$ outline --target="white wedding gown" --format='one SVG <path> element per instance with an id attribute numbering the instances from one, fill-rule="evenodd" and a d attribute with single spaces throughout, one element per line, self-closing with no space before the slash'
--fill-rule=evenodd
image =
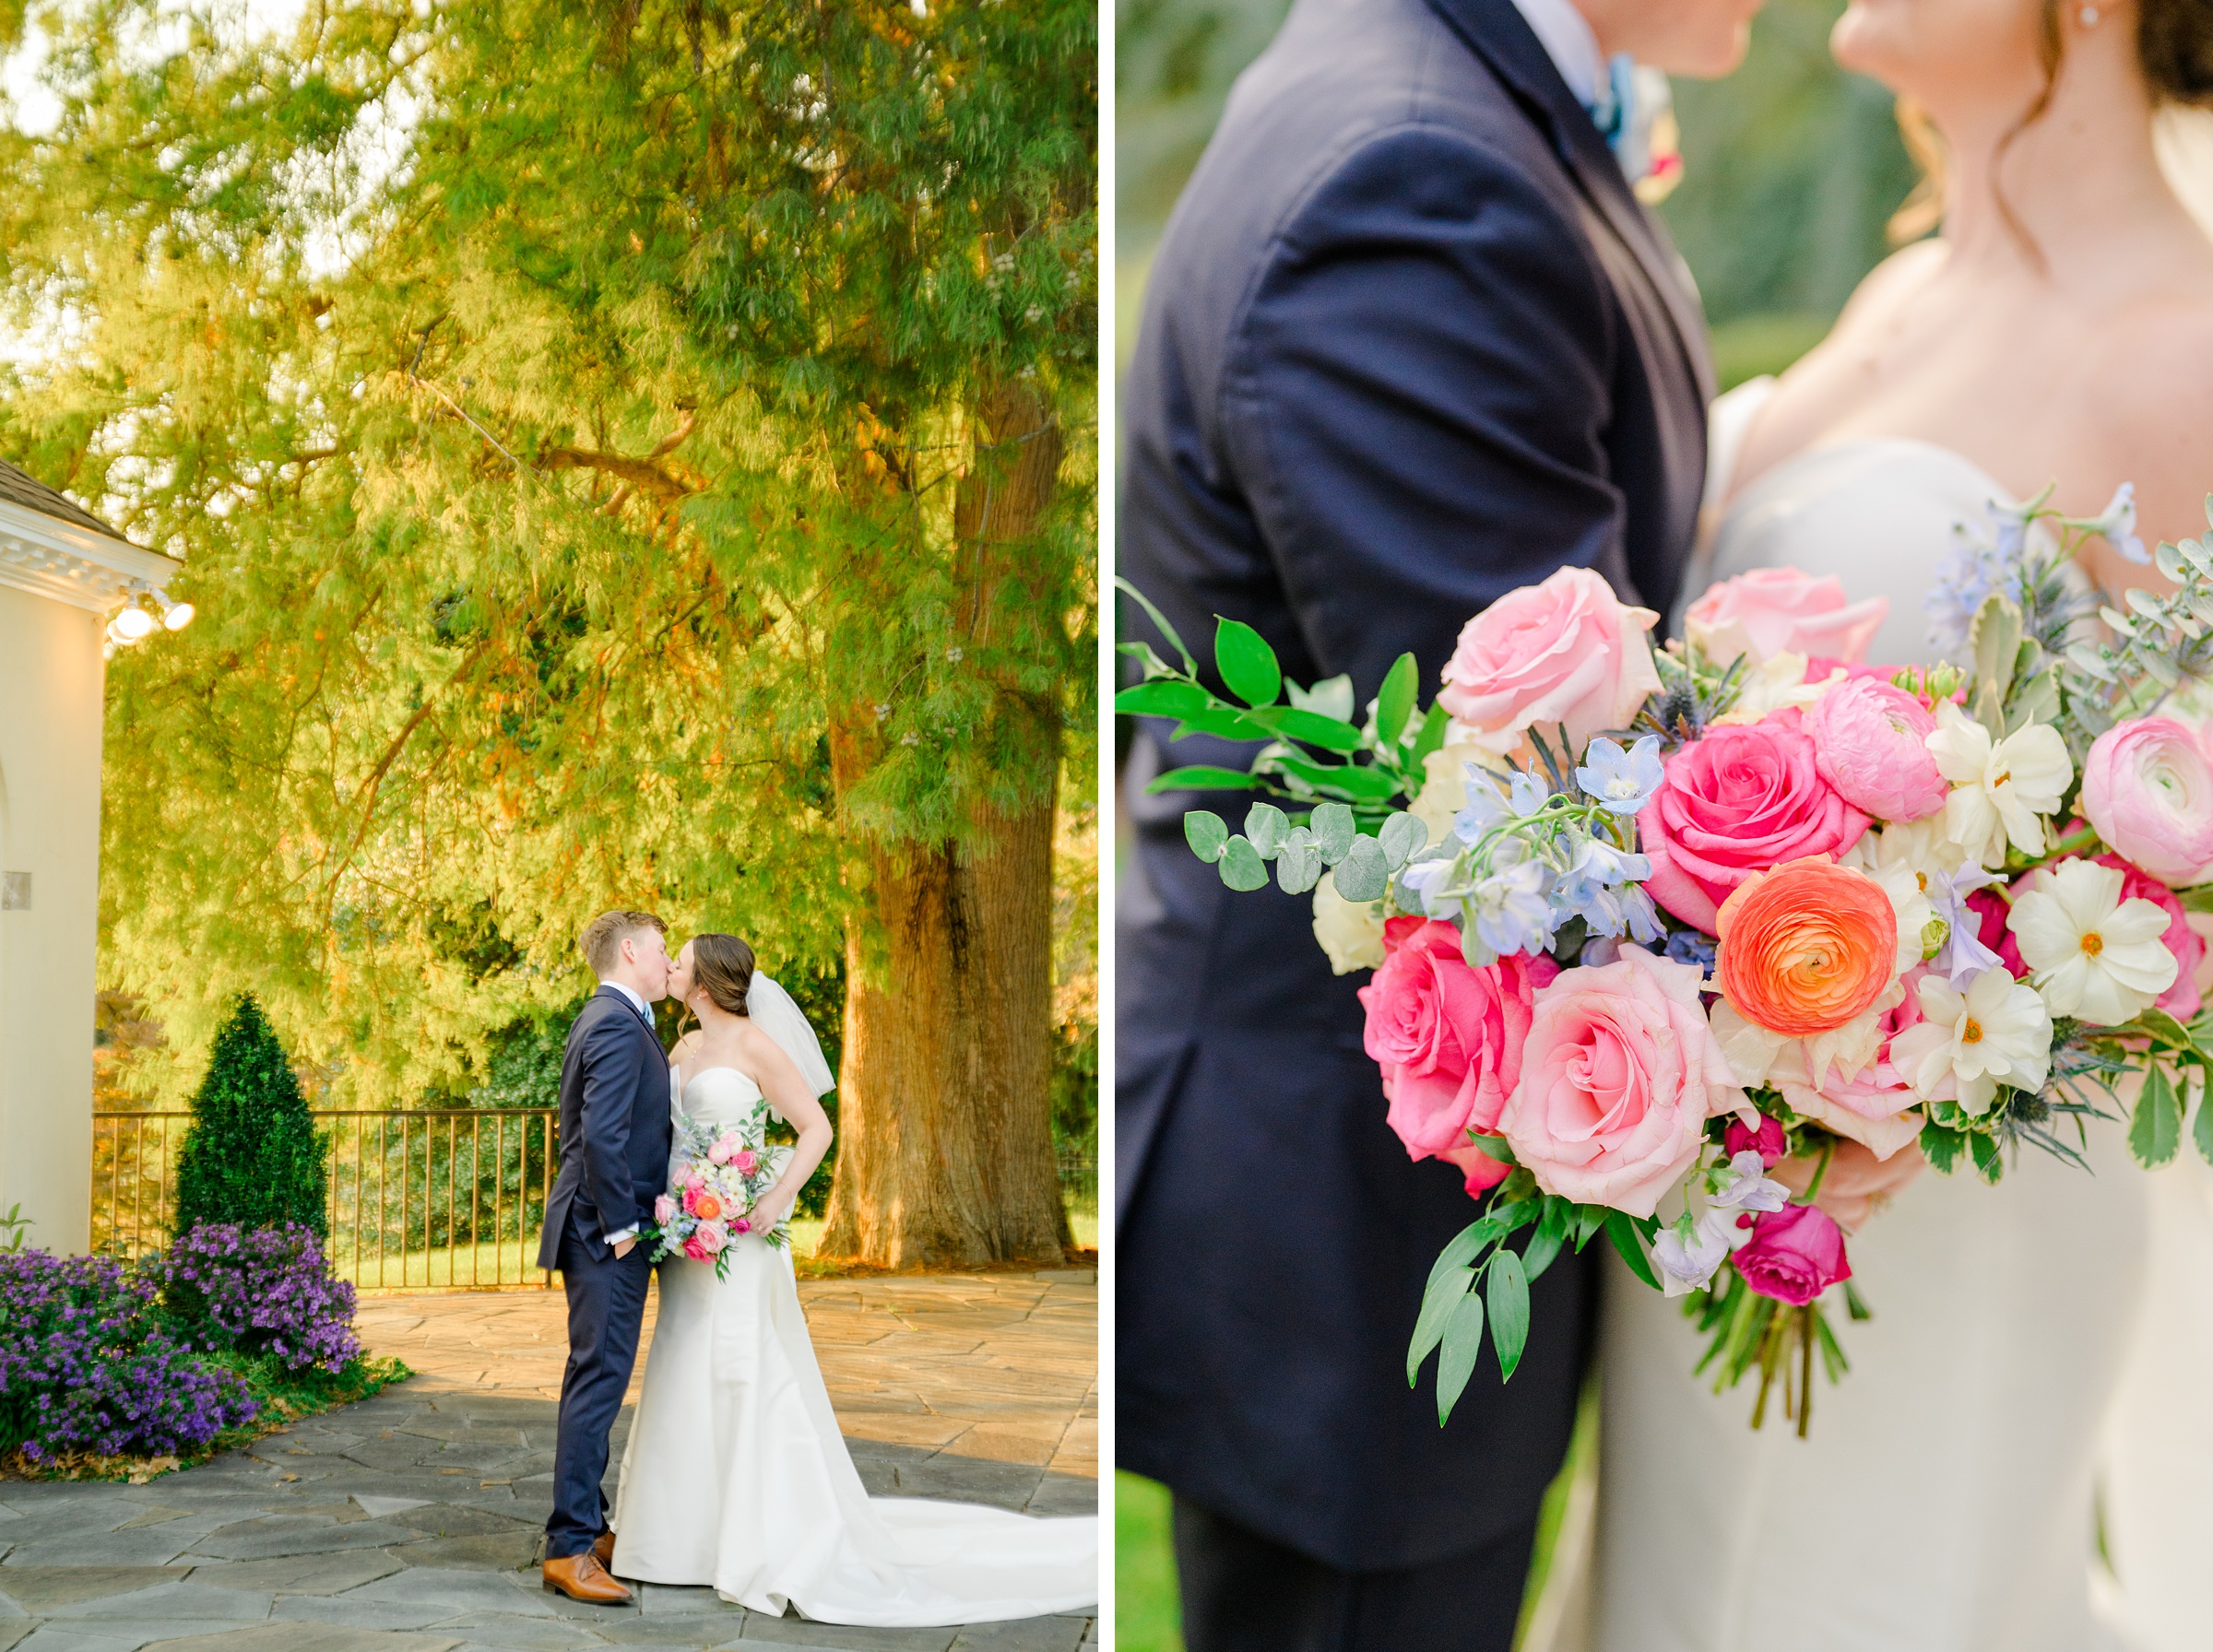
<path id="1" fill-rule="evenodd" d="M 725 1599 L 770 1614 L 792 1608 L 816 1622 L 881 1627 L 942 1626 L 1072 1612 L 1098 1600 L 1096 1517 L 1041 1519 L 988 1506 L 868 1495 L 850 1459 L 813 1353 L 788 1254 L 751 1234 L 737 1238 L 726 1278 L 716 1280 L 714 1266 L 672 1256 L 658 1267 L 659 1309 L 613 1515 L 616 1575 L 652 1583 L 713 1587 Z M 685 1113 L 740 1130 L 761 1148 L 770 1107 L 753 1080 L 731 1068 L 709 1068 L 678 1082 Z"/>
<path id="2" fill-rule="evenodd" d="M 1679 1308 L 1614 1266 L 1605 1287 L 1602 1346 L 1604 1404 L 1592 1633 L 1599 1652 L 2076 1652 L 2115 1646 L 2174 1652 L 2213 1646 L 2213 1221 L 2206 1169 L 2193 1161 L 2147 1174 L 2128 1161 L 2122 1125 L 2091 1121 L 2091 1174 L 2028 1150 L 1996 1186 L 1925 1172 L 1852 1239 L 1849 1255 L 1872 1321 L 1835 1323 L 1852 1368 L 1835 1387 L 1817 1380 L 1808 1441 L 1776 1416 L 1751 1431 L 1752 1381 L 1717 1396 L 1691 1372 L 1703 1346 Z M 1755 567 L 1784 565 L 1840 578 L 1852 597 L 1887 595 L 1891 612 L 1868 657 L 1908 664 L 1929 657 L 1921 599 L 1961 522 L 1982 530 L 1997 485 L 1958 453 L 1914 440 L 1864 440 L 1806 452 L 1764 472 L 1732 506 L 1687 593 Z M 1713 423 L 1717 478 L 1724 477 L 1764 382 L 1722 398 Z M 2101 1510 L 2110 1573 L 2097 1554 Z"/>

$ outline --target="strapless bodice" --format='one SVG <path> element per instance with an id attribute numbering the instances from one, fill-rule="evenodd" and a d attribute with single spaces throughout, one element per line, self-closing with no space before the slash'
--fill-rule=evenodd
<path id="1" fill-rule="evenodd" d="M 680 1068 L 672 1070 L 675 1110 L 683 1115 L 726 1128 L 734 1127 L 753 1135 L 765 1128 L 769 1109 L 764 1095 L 753 1080 L 733 1068 L 715 1066 L 687 1076 Z"/>
<path id="2" fill-rule="evenodd" d="M 1911 438 L 1865 438 L 1805 450 L 1769 467 L 1731 502 L 1684 584 L 1686 606 L 1711 584 L 1757 568 L 1782 566 L 1840 578 L 1851 598 L 1888 596 L 1890 608 L 1865 657 L 1894 664 L 1920 663 L 1934 657 L 1922 596 L 1933 584 L 1938 566 L 1968 537 L 1986 540 L 1992 536 L 1991 506 L 2016 503 L 1984 469 L 1951 449 Z M 1745 434 L 1774 384 L 1757 378 L 1728 393 L 1713 405 L 1710 505 L 1727 496 Z"/>

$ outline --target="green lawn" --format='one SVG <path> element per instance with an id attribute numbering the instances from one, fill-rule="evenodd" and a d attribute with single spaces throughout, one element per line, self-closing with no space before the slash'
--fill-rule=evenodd
<path id="1" fill-rule="evenodd" d="M 1171 1548 L 1169 1495 L 1165 1486 L 1126 1472 L 1116 1475 L 1116 1644 L 1121 1652 L 1182 1652 L 1176 1580 Z M 1517 1636 L 1524 1632 L 1552 1563 L 1571 1483 L 1596 1473 L 1598 1408 L 1594 1383 L 1585 1390 L 1567 1461 L 1545 1495 Z"/>

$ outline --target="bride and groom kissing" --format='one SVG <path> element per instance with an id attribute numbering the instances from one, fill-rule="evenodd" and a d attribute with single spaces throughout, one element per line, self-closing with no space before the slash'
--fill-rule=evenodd
<path id="1" fill-rule="evenodd" d="M 546 1587 L 582 1601 L 618 1607 L 633 1597 L 622 1580 L 714 1587 L 724 1599 L 763 1613 L 879 1627 L 952 1625 L 1070 1612 L 1097 1600 L 1095 1517 L 1038 1519 L 991 1507 L 868 1495 L 846 1449 L 800 1310 L 788 1245 L 772 1242 L 833 1140 L 821 1099 L 835 1083 L 806 1017 L 736 936 L 698 933 L 670 959 L 662 919 L 627 909 L 595 917 L 579 942 L 599 985 L 571 1027 L 560 1082 L 560 1168 L 546 1210 L 538 1266 L 560 1269 L 567 1299 L 569 1357 L 564 1370 L 542 1577 Z M 603 1491 L 611 1433 L 633 1373 L 655 1257 L 656 1207 L 683 1175 L 679 1122 L 750 1150 L 767 1182 L 713 1262 L 678 1252 L 660 1259 L 655 1334 L 611 1509 Z M 651 1006 L 673 995 L 699 1022 L 664 1056 Z M 769 1144 L 772 1117 L 798 1130 L 797 1146 Z"/>
<path id="2" fill-rule="evenodd" d="M 1704 324 L 1687 271 L 1637 193 L 1651 69 L 1718 77 L 1740 60 L 1759 0 L 1303 0 L 1238 86 L 1157 252 L 1125 387 L 1119 568 L 1188 639 L 1226 618 L 1256 627 L 1299 683 L 1349 677 L 1356 703 L 1408 650 L 1437 682 L 1465 616 L 1566 566 L 1598 571 L 1623 598 L 1671 616 L 1712 582 L 1753 572 L 1883 607 L 1865 657 L 1899 665 L 1932 659 L 1947 560 L 2003 506 L 2038 495 L 2087 518 L 2131 481 L 2145 541 L 2198 532 L 2213 466 L 2213 249 L 2154 141 L 2178 108 L 2213 104 L 2213 0 L 1850 0 L 1831 39 L 1840 64 L 1890 88 L 1933 159 L 1943 227 L 1871 273 L 1824 342 L 1787 372 L 1714 398 Z M 1152 778 L 1181 763 L 1247 769 L 1252 749 L 1145 721 L 1130 750 L 1125 794 L 1138 844 L 1121 888 L 1118 1012 L 1118 1463 L 1168 1485 L 1190 1652 L 1473 1652 L 1511 1645 L 1545 1490 L 1563 1461 L 1586 1374 L 1603 1375 L 1599 1512 L 1580 1607 L 1557 1637 L 1614 1652 L 2201 1646 L 2213 1614 L 2213 1433 L 2195 1398 L 2213 1372 L 2213 1226 L 2178 1172 L 2130 1174 L 2113 1128 L 2093 1138 L 2093 1175 L 2030 1155 L 1995 1189 L 1923 1175 L 1918 1152 L 1841 1151 L 1821 1183 L 1876 1317 L 1852 1328 L 1856 1368 L 1807 1440 L 1748 1430 L 1693 1376 L 1676 1305 L 1611 1278 L 1604 1247 L 1556 1263 L 1538 1283 L 1521 1368 L 1503 1386 L 1489 1356 L 1444 1428 L 1404 1358 L 1429 1267 L 1472 1210 L 1453 1166 L 1409 1157 L 1391 1131 L 1354 989 L 1309 943 L 1309 903 L 1278 892 L 1233 897 L 1182 837 L 1190 795 L 1146 796 Z M 2082 572 L 2105 590 L 2160 582 L 2097 542 Z"/>

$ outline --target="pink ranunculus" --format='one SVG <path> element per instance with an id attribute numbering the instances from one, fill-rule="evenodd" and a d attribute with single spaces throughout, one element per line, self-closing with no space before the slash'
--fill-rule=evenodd
<path id="1" fill-rule="evenodd" d="M 733 1169 L 741 1176 L 751 1176 L 757 1169 L 759 1162 L 757 1154 L 751 1149 L 743 1149 L 734 1154 L 729 1162 Z"/>
<path id="2" fill-rule="evenodd" d="M 706 1157 L 710 1162 L 718 1165 L 727 1164 L 729 1155 L 724 1141 L 718 1139 L 707 1148 Z"/>
<path id="3" fill-rule="evenodd" d="M 1879 1041 L 1875 1060 L 1853 1075 L 1841 1075 L 1832 1067 L 1825 1069 L 1817 1085 L 1807 1080 L 1804 1072 L 1777 1077 L 1776 1087 L 1795 1112 L 1867 1147 L 1878 1160 L 1886 1160 L 1918 1139 L 1923 1120 L 1914 1110 L 1923 1099 L 1914 1089 L 1909 1076 L 1891 1064 L 1891 1038 L 1924 1020 L 1915 988 L 1929 972 L 1919 964 L 1901 976 L 1902 1000 L 1878 1016 Z M 1947 1078 L 1933 1099 L 1954 1100 L 1953 1080 Z"/>
<path id="4" fill-rule="evenodd" d="M 1740 1119 L 1731 1119 L 1724 1131 L 1724 1151 L 1731 1158 L 1743 1151 L 1756 1150 L 1759 1153 L 1763 1165 L 1770 1168 L 1786 1155 L 1786 1141 L 1781 1122 L 1770 1116 L 1762 1115 L 1757 1131 L 1746 1127 Z"/>
<path id="5" fill-rule="evenodd" d="M 1568 970 L 1537 992 L 1519 1082 L 1499 1118 L 1499 1129 L 1545 1192 L 1646 1218 L 1699 1156 L 1706 1120 L 1747 1105 L 1701 1007 L 1702 969 L 1626 946 L 1612 964 Z"/>
<path id="6" fill-rule="evenodd" d="M 2081 809 L 2105 844 L 2131 863 L 2172 887 L 2198 881 L 2213 860 L 2213 762 L 2194 730 L 2170 717 L 2154 716 L 2124 720 L 2096 738 L 2084 762 Z"/>
<path id="7" fill-rule="evenodd" d="M 1666 759 L 1663 781 L 1639 819 L 1643 848 L 1652 864 L 1645 887 L 1658 903 L 1681 920 L 1711 935 L 1722 901 L 1752 875 L 1808 856 L 1843 854 L 1865 832 L 1869 818 L 1840 796 L 1819 773 L 1814 742 L 1804 730 L 1802 714 L 1793 708 L 1777 712 L 1753 725 L 1710 726 L 1702 738 L 1679 749 Z"/>
<path id="8" fill-rule="evenodd" d="M 2168 926 L 2161 938 L 2178 962 L 2175 982 L 2155 1000 L 2155 1007 L 2185 1022 L 2194 1019 L 2203 1008 L 2203 994 L 2196 978 L 2207 953 L 2204 938 L 2190 926 L 2186 913 L 2168 885 L 2111 852 L 2091 858 L 2124 873 L 2123 901 L 2137 897 L 2153 903 L 2168 914 Z M 2030 973 L 2019 958 L 2018 944 L 2007 962 L 2020 975 Z"/>
<path id="9" fill-rule="evenodd" d="M 675 1201 L 667 1194 L 657 1196 L 655 1202 L 655 1220 L 657 1224 L 665 1227 L 674 1221 L 679 1210 Z"/>
<path id="10" fill-rule="evenodd" d="M 1861 661 L 1888 614 L 1888 599 L 1879 596 L 1850 603 L 1841 582 L 1833 576 L 1817 577 L 1788 568 L 1755 569 L 1710 587 L 1685 614 L 1686 635 L 1716 664 L 1724 666 L 1743 654 L 1753 666 L 1785 652 L 1853 664 Z"/>
<path id="11" fill-rule="evenodd" d="M 1438 702 L 1485 749 L 1503 754 L 1513 749 L 1533 726 L 1551 742 L 1555 725 L 1566 725 L 1573 751 L 1580 753 L 1593 733 L 1626 727 L 1648 696 L 1661 688 L 1646 634 L 1658 620 L 1651 611 L 1620 603 L 1604 578 L 1587 568 L 1561 567 L 1539 584 L 1512 591 L 1466 623 L 1444 674 Z"/>
<path id="12" fill-rule="evenodd" d="M 1884 681 L 1865 677 L 1845 682 L 1824 695 L 1805 716 L 1806 731 L 1813 738 L 1817 772 L 1849 805 L 1888 823 L 1913 821 L 1942 809 L 1950 790 L 1924 741 L 1936 726 L 1934 717 L 1916 696 Z"/>
<path id="13" fill-rule="evenodd" d="M 1402 916 L 1386 925 L 1386 960 L 1357 995 L 1367 1010 L 1364 1047 L 1380 1068 L 1389 1108 L 1387 1121 L 1414 1160 L 1443 1156 L 1462 1168 L 1472 1193 L 1502 1179 L 1508 1168 L 1468 1144 L 1468 1130 L 1491 1133 L 1521 1072 L 1521 1047 L 1531 1023 L 1533 993 L 1559 974 L 1551 959 L 1509 955 L 1478 971 L 1464 962 L 1460 933 L 1449 924 Z"/>
<path id="14" fill-rule="evenodd" d="M 1852 1277 L 1843 1233 L 1828 1213 L 1816 1205 L 1788 1204 L 1779 1210 L 1758 1213 L 1752 1220 L 1752 1238 L 1734 1253 L 1734 1264 L 1752 1291 L 1796 1307 L 1810 1302 L 1830 1285 Z"/>

